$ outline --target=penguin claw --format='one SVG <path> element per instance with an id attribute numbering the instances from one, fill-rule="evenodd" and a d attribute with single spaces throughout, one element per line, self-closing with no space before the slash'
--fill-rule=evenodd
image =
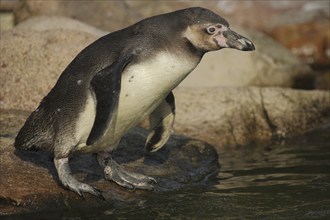
<path id="1" fill-rule="evenodd" d="M 90 186 L 86 184 L 82 184 L 80 185 L 72 186 L 72 184 L 69 188 L 76 193 L 82 198 L 85 199 L 85 193 L 89 193 L 95 196 L 104 200 L 105 200 L 105 198 L 102 193 L 102 191 L 94 187 Z"/>
<path id="2" fill-rule="evenodd" d="M 106 200 L 102 193 L 102 191 L 94 187 L 93 188 L 93 193 L 92 194 L 103 200 Z"/>
<path id="3" fill-rule="evenodd" d="M 152 177 L 148 177 L 150 181 L 154 183 L 155 184 L 157 184 L 158 183 L 156 179 Z"/>
<path id="4" fill-rule="evenodd" d="M 79 191 L 79 193 L 78 193 L 81 198 L 85 199 L 85 196 L 83 192 Z"/>

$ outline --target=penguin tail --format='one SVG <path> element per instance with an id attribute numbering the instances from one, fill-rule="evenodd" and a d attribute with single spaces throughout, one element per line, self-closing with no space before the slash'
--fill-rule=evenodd
<path id="1" fill-rule="evenodd" d="M 29 134 L 30 133 L 25 131 L 24 126 L 23 126 L 21 130 L 19 132 L 15 139 L 15 141 L 14 145 L 16 149 L 21 150 L 27 150 L 36 151 L 40 149 L 37 146 L 37 142 L 34 137 Z"/>
<path id="2" fill-rule="evenodd" d="M 51 137 L 46 134 L 50 133 L 46 131 L 48 130 L 44 125 L 44 120 L 39 120 L 42 118 L 40 114 L 36 111 L 34 111 L 27 119 L 25 123 L 16 136 L 14 145 L 16 149 L 21 150 L 25 150 L 36 151 L 42 148 L 46 145 L 50 143 L 47 142 L 51 141 Z"/>

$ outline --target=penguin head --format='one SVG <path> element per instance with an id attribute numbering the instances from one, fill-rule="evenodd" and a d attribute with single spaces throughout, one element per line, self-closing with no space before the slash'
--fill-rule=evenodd
<path id="1" fill-rule="evenodd" d="M 198 49 L 205 52 L 218 50 L 224 48 L 232 48 L 244 51 L 251 51 L 255 49 L 254 45 L 250 40 L 243 36 L 235 32 L 229 28 L 229 23 L 225 19 L 209 10 L 204 8 L 197 7 L 195 8 L 190 8 L 183 10 L 184 19 L 186 24 L 188 24 L 187 28 L 183 32 L 183 37 L 189 41 L 193 45 Z"/>

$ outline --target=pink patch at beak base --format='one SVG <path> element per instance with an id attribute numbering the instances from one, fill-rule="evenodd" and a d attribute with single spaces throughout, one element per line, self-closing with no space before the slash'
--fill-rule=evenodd
<path id="1" fill-rule="evenodd" d="M 227 48 L 229 47 L 227 43 L 226 44 L 227 39 L 221 34 L 219 34 L 215 36 L 214 37 L 213 39 L 216 44 L 221 48 Z"/>

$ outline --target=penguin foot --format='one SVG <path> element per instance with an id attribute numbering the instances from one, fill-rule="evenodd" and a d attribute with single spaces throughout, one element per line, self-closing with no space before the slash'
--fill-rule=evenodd
<path id="1" fill-rule="evenodd" d="M 75 179 L 71 174 L 71 172 L 68 161 L 68 158 L 64 158 L 56 159 L 55 157 L 54 162 L 55 166 L 57 170 L 59 178 L 64 187 L 65 187 L 76 193 L 82 197 L 84 198 L 84 193 L 89 193 L 103 199 L 105 199 L 102 194 L 102 192 L 98 189 L 87 184 L 83 183 L 82 183 Z"/>
<path id="2" fill-rule="evenodd" d="M 98 189 L 87 184 L 83 183 L 80 182 L 73 178 L 69 178 L 66 180 L 61 180 L 62 184 L 70 190 L 75 192 L 83 198 L 85 197 L 84 194 L 85 193 L 89 193 L 102 199 L 105 200 L 105 199 L 102 194 L 102 192 Z"/>
<path id="3" fill-rule="evenodd" d="M 119 185 L 130 189 L 143 189 L 152 190 L 157 182 L 154 178 L 150 177 L 140 174 L 126 171 L 122 168 L 115 161 L 111 160 L 105 167 L 104 171 L 106 180 L 111 180 L 115 182 Z"/>

